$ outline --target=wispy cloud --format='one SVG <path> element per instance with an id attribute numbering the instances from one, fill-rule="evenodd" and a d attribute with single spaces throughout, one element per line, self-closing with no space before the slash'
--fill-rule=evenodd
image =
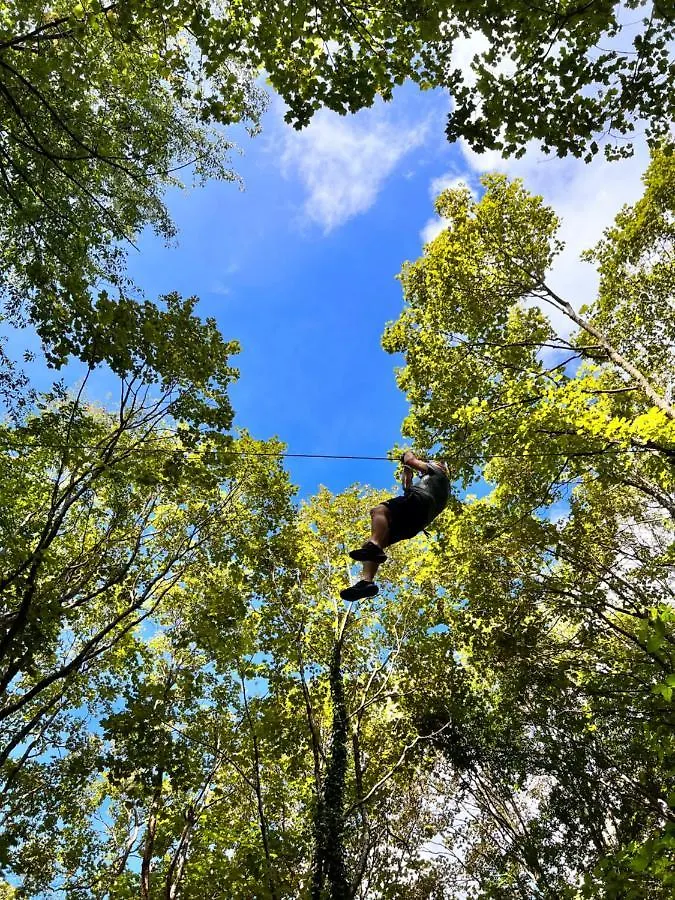
<path id="1" fill-rule="evenodd" d="M 207 289 L 209 293 L 216 295 L 223 296 L 228 296 L 231 292 L 231 288 L 220 280 L 216 280 L 209 282 Z"/>
<path id="2" fill-rule="evenodd" d="M 307 192 L 303 210 L 307 218 L 320 226 L 327 232 L 343 224 L 351 218 L 368 210 L 374 203 L 383 184 L 406 155 L 424 142 L 428 132 L 428 121 L 404 121 L 392 114 L 391 109 L 380 103 L 349 118 L 324 110 L 317 114 L 308 128 L 300 132 L 285 130 L 283 138 L 282 167 L 287 176 L 296 175 Z"/>
<path id="3" fill-rule="evenodd" d="M 474 197 L 476 192 L 464 176 L 460 176 L 455 172 L 447 172 L 440 176 L 433 179 L 430 184 L 429 191 L 432 200 L 435 200 L 438 195 L 442 192 L 449 189 L 455 189 L 459 187 L 468 187 Z"/>
<path id="4" fill-rule="evenodd" d="M 438 187 L 452 186 L 448 180 L 461 178 L 476 187 L 479 175 L 491 171 L 502 172 L 513 178 L 522 178 L 526 188 L 533 193 L 541 195 L 546 203 L 552 206 L 561 220 L 560 237 L 565 243 L 565 249 L 557 259 L 548 279 L 551 286 L 576 308 L 594 299 L 599 278 L 593 266 L 580 260 L 580 253 L 596 243 L 624 204 L 635 202 L 643 192 L 641 177 L 649 162 L 649 154 L 645 142 L 636 137 L 634 157 L 609 163 L 601 153 L 587 164 L 577 159 L 546 156 L 534 145 L 530 145 L 522 159 L 505 158 L 497 151 L 474 153 L 462 139 L 458 143 L 462 159 L 450 176 L 444 175 L 430 184 L 432 194 L 438 193 Z M 489 48 L 489 40 L 479 32 L 472 32 L 470 36 L 455 43 L 451 59 L 452 66 L 460 68 L 468 84 L 475 84 L 476 77 L 470 65 L 474 57 Z M 421 232 L 422 240 L 426 242 L 440 233 L 445 224 L 436 218 L 428 220 Z M 563 332 L 569 332 L 572 324 L 549 307 L 545 310 Z M 495 72 L 507 74 L 512 71 L 514 61 L 506 59 L 500 62 Z"/>
<path id="5" fill-rule="evenodd" d="M 228 282 L 231 277 L 239 271 L 239 263 L 231 261 L 220 266 L 208 283 L 207 287 L 207 291 L 212 294 L 222 296 L 229 296 L 233 290 Z"/>

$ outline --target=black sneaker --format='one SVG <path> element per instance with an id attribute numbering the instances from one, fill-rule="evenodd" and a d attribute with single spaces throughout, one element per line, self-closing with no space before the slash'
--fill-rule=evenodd
<path id="1" fill-rule="evenodd" d="M 353 559 L 359 561 L 372 561 L 382 563 L 387 560 L 387 556 L 379 546 L 369 540 L 361 547 L 349 552 L 349 556 Z"/>
<path id="2" fill-rule="evenodd" d="M 348 601 L 354 601 L 368 597 L 373 597 L 378 594 L 379 589 L 377 585 L 372 582 L 361 580 L 352 586 L 342 590 L 340 593 L 341 599 Z"/>

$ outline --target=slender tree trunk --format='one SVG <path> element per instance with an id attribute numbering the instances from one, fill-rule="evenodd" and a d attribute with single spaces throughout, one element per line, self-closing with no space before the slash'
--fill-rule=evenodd
<path id="1" fill-rule="evenodd" d="M 321 789 L 321 762 L 322 750 L 319 729 L 317 725 L 312 706 L 311 698 L 307 684 L 303 659 L 300 649 L 298 651 L 299 669 L 304 700 L 310 734 L 310 740 L 313 758 L 315 787 L 318 797 Z"/>
<path id="2" fill-rule="evenodd" d="M 154 794 L 146 827 L 143 855 L 141 863 L 140 882 L 140 893 L 142 900 L 148 900 L 150 893 L 150 882 L 151 868 L 157 824 L 157 814 L 162 791 L 162 787 L 164 772 L 160 770 L 157 777 L 157 786 Z"/>
<path id="3" fill-rule="evenodd" d="M 254 754 L 253 784 L 256 797 L 260 830 L 267 871 L 267 879 L 271 900 L 278 900 L 273 864 L 269 841 L 269 830 L 265 812 L 261 775 L 261 762 L 259 744 L 254 723 L 250 713 L 244 676 L 240 673 L 240 677 L 245 713 L 251 736 Z"/>
<path id="4" fill-rule="evenodd" d="M 190 806 L 186 813 L 186 823 L 183 829 L 175 852 L 170 863 L 165 879 L 165 900 L 175 900 L 178 894 L 186 863 L 196 819 L 194 807 Z"/>
<path id="5" fill-rule="evenodd" d="M 675 409 L 671 403 L 654 388 L 648 378 L 613 346 L 606 336 L 589 321 L 577 313 L 573 306 L 549 287 L 540 275 L 527 269 L 502 248 L 502 252 L 511 263 L 517 265 L 528 277 L 532 279 L 545 294 L 543 298 L 560 310 L 573 322 L 597 340 L 599 346 L 604 350 L 615 365 L 629 376 L 639 387 L 647 398 L 671 420 L 675 420 Z"/>
<path id="6" fill-rule="evenodd" d="M 360 808 L 361 828 L 361 844 L 359 861 L 352 875 L 350 886 L 350 897 L 354 898 L 364 877 L 371 849 L 370 838 L 370 826 L 367 808 L 364 803 Z M 361 764 L 361 754 L 359 732 L 362 713 L 358 717 L 357 725 L 352 734 L 352 751 L 354 767 L 356 802 L 362 801 L 364 795 L 363 786 L 363 770 Z"/>
<path id="7" fill-rule="evenodd" d="M 327 880 L 329 900 L 348 900 L 350 893 L 344 859 L 343 835 L 344 819 L 344 796 L 347 761 L 347 726 L 348 722 L 341 665 L 342 635 L 334 643 L 330 667 L 329 678 L 333 715 L 331 747 L 321 793 L 318 800 L 315 821 L 315 858 L 312 887 L 312 900 L 321 900 L 323 893 L 323 881 Z"/>

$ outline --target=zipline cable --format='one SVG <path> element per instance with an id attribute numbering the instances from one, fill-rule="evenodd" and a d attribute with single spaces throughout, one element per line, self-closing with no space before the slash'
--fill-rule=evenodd
<path id="1" fill-rule="evenodd" d="M 607 453 L 664 453 L 668 455 L 675 454 L 675 448 L 609 446 L 596 450 L 558 450 L 554 452 L 501 454 L 490 453 L 486 455 L 491 459 L 540 459 L 566 457 L 597 456 Z M 295 453 L 284 451 L 266 451 L 242 450 L 226 447 L 221 451 L 225 455 L 259 457 L 335 460 L 384 461 L 395 464 L 400 461 L 398 457 L 343 454 L 329 454 Z M 64 452 L 75 450 L 104 450 L 105 446 L 98 444 L 79 444 L 59 445 L 36 441 L 19 447 L 14 447 L 10 441 L 4 445 L 10 450 L 33 449 L 38 448 Z M 157 447 L 139 446 L 137 447 L 120 447 L 119 451 L 124 454 L 135 453 L 165 453 L 170 455 L 195 453 L 199 451 L 188 447 Z M 206 449 L 203 454 L 211 454 L 219 451 Z M 151 441 L 158 443 L 168 440 L 159 438 Z M 456 456 L 462 456 L 461 449 Z"/>

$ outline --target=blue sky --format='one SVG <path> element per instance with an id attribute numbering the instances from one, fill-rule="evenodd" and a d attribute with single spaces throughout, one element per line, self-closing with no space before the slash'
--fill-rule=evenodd
<path id="1" fill-rule="evenodd" d="M 245 190 L 225 182 L 168 194 L 168 206 L 179 230 L 177 243 L 169 248 L 150 233 L 141 236 L 128 261 L 131 275 L 150 298 L 173 290 L 200 297 L 199 314 L 215 317 L 225 337 L 239 340 L 243 349 L 236 362 L 242 375 L 231 393 L 237 424 L 259 438 L 280 437 L 294 453 L 384 455 L 398 440 L 407 404 L 395 384 L 394 367 L 402 361 L 384 354 L 379 343 L 386 323 L 398 316 L 403 298 L 396 277 L 404 260 L 418 257 L 424 244 L 443 227 L 433 213 L 432 198 L 444 187 L 465 180 L 477 193 L 481 172 L 496 169 L 524 179 L 528 188 L 543 195 L 560 214 L 566 249 L 549 279 L 554 288 L 577 307 L 592 299 L 596 282 L 592 267 L 578 261 L 579 252 L 594 244 L 624 202 L 633 202 L 641 193 L 640 177 L 649 160 L 642 144 L 633 159 L 609 164 L 601 157 L 588 166 L 575 160 L 545 159 L 532 147 L 520 161 L 505 160 L 492 152 L 479 157 L 460 143 L 451 147 L 443 136 L 449 99 L 442 91 L 422 93 L 411 84 L 397 90 L 393 100 L 346 118 L 321 110 L 302 133 L 284 124 L 282 103 L 273 96 L 260 135 L 252 139 L 239 129 L 240 154 L 233 154 L 232 166 L 244 178 Z M 301 496 L 310 496 L 322 483 L 335 492 L 357 481 L 382 489 L 393 486 L 394 468 L 386 462 L 287 460 Z M 101 374 L 91 382 L 90 399 L 105 402 L 112 382 Z M 79 372 L 71 366 L 65 373 L 66 382 L 74 387 Z M 35 381 L 44 387 L 46 373 L 41 371 Z"/>
<path id="2" fill-rule="evenodd" d="M 242 376 L 232 392 L 237 425 L 246 427 L 257 437 L 279 436 L 294 453 L 382 455 L 400 438 L 400 424 L 407 408 L 393 376 L 397 360 L 381 351 L 380 340 L 385 323 L 399 315 L 402 294 L 395 278 L 403 260 L 418 257 L 422 247 L 420 232 L 431 213 L 430 182 L 448 169 L 459 152 L 448 145 L 443 134 L 447 102 L 442 94 L 422 94 L 412 86 L 400 90 L 394 102 L 346 119 L 331 115 L 321 116 L 307 133 L 298 134 L 283 123 L 280 103 L 272 101 L 259 137 L 242 140 L 243 155 L 232 160 L 245 182 L 244 191 L 227 182 L 169 195 L 169 208 L 179 228 L 178 246 L 167 248 L 151 235 L 144 235 L 130 261 L 131 274 L 150 296 L 173 290 L 200 296 L 199 313 L 216 317 L 224 336 L 239 339 L 243 349 L 237 361 Z M 383 462 L 288 460 L 289 468 L 303 495 L 312 494 L 322 483 L 336 491 L 357 480 L 384 488 L 393 484 L 393 467 Z"/>
<path id="3" fill-rule="evenodd" d="M 563 217 L 562 233 L 569 246 L 553 272 L 553 285 L 577 306 L 590 300 L 596 284 L 592 268 L 578 261 L 578 253 L 595 242 L 623 203 L 640 196 L 640 175 L 647 163 L 643 147 L 633 160 L 610 165 L 601 158 L 589 166 L 574 160 L 545 159 L 533 148 L 519 161 L 505 161 L 493 153 L 479 158 L 461 145 L 448 145 L 444 133 L 449 98 L 441 91 L 423 93 L 411 84 L 398 89 L 393 101 L 345 118 L 322 110 L 300 134 L 283 123 L 283 105 L 273 96 L 260 136 L 241 140 L 242 156 L 234 156 L 233 165 L 245 181 L 245 190 L 224 182 L 169 196 L 169 208 L 180 230 L 177 247 L 167 248 L 147 235 L 130 261 L 132 274 L 150 295 L 172 290 L 201 297 L 200 312 L 216 318 L 225 336 L 241 341 L 240 380 L 231 392 L 237 423 L 261 438 L 277 435 L 288 444 L 289 452 L 382 456 L 398 440 L 407 405 L 395 382 L 394 369 L 401 361 L 384 353 L 379 344 L 385 324 L 398 316 L 403 301 L 396 277 L 404 260 L 418 257 L 424 242 L 443 226 L 433 214 L 432 199 L 442 188 L 463 179 L 477 192 L 481 172 L 496 168 L 524 178 L 527 185 L 550 200 Z M 393 467 L 384 462 L 287 460 L 302 497 L 314 493 L 321 483 L 337 492 L 355 481 L 386 489 L 393 484 Z"/>

